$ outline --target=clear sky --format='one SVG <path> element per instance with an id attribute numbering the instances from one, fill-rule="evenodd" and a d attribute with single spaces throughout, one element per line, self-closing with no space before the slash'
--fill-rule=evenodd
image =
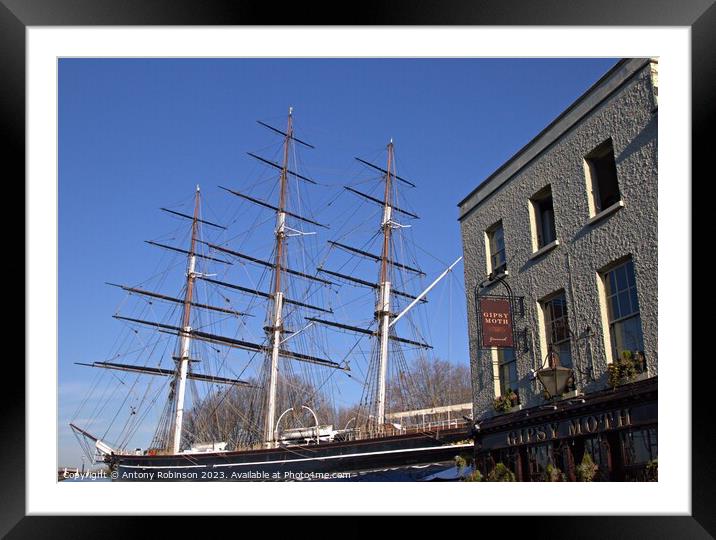
<path id="1" fill-rule="evenodd" d="M 155 268 L 156 252 L 143 242 L 171 228 L 158 208 L 190 199 L 197 182 L 210 209 L 221 209 L 228 197 L 217 185 L 238 186 L 257 166 L 245 152 L 260 150 L 267 136 L 256 120 L 283 127 L 289 105 L 294 107 L 298 135 L 317 147 L 307 156 L 306 169 L 326 186 L 341 186 L 354 168 L 353 156 L 376 158 L 392 137 L 400 167 L 398 173 L 419 185 L 410 194 L 410 205 L 422 218 L 414 224 L 414 238 L 435 257 L 421 265 L 431 278 L 462 253 L 456 204 L 548 124 L 617 62 L 611 59 L 61 59 L 59 65 L 59 385 L 60 465 L 79 465 L 80 450 L 66 422 L 88 391 L 94 370 L 73 364 L 107 358 L 120 326 L 111 317 L 124 295 L 103 282 L 139 283 Z M 461 266 L 437 307 L 442 315 L 430 318 L 436 355 L 456 363 L 469 363 Z"/>

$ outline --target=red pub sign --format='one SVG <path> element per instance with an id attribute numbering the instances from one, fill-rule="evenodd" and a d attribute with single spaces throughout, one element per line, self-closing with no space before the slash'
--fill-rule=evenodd
<path id="1" fill-rule="evenodd" d="M 480 311 L 482 335 L 482 346 L 487 348 L 491 347 L 506 348 L 514 347 L 513 338 L 513 326 L 511 314 L 510 302 L 509 298 L 484 297 L 480 299 Z"/>

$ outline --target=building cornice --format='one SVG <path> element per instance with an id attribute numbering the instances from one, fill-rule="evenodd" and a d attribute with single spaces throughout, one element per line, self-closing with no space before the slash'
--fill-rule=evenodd
<path id="1" fill-rule="evenodd" d="M 658 377 L 654 376 L 640 381 L 625 384 L 613 389 L 609 388 L 599 391 L 587 394 L 578 398 L 559 401 L 552 405 L 547 402 L 543 405 L 521 410 L 513 413 L 498 415 L 477 420 L 480 427 L 480 433 L 484 434 L 498 432 L 507 428 L 511 429 L 515 426 L 526 425 L 552 420 L 556 418 L 567 418 L 589 413 L 593 411 L 641 400 L 657 399 L 658 385 Z"/>

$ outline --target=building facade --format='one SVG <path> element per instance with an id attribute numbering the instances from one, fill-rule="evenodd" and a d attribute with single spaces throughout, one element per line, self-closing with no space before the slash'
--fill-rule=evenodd
<path id="1" fill-rule="evenodd" d="M 536 137 L 459 203 L 467 297 L 477 461 L 484 475 L 501 462 L 520 480 L 579 479 L 590 466 L 586 453 L 597 467 L 596 480 L 641 480 L 654 475 L 657 453 L 658 290 L 657 285 L 657 182 L 658 62 L 654 59 L 624 59 L 617 64 Z M 500 314 L 509 320 L 511 347 L 487 346 L 487 332 Z M 494 312 L 501 299 L 511 307 L 509 314 Z"/>

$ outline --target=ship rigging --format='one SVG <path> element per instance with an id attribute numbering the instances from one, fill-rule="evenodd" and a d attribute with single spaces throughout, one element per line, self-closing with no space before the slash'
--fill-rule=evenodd
<path id="1" fill-rule="evenodd" d="M 311 211 L 305 190 L 323 186 L 303 171 L 295 150 L 315 147 L 295 134 L 293 110 L 289 110 L 285 129 L 257 122 L 282 140 L 275 159 L 252 151 L 247 154 L 261 167 L 275 172 L 259 183 L 264 191 L 218 186 L 241 205 L 230 222 L 202 216 L 202 192 L 197 185 L 190 210 L 162 207 L 163 212 L 191 226 L 184 246 L 159 238 L 146 243 L 165 251 L 177 260 L 185 259 L 180 294 L 172 295 L 153 289 L 169 280 L 163 272 L 150 284 L 125 285 L 110 283 L 131 297 L 143 299 L 134 312 L 113 315 L 125 324 L 125 341 L 129 350 L 98 361 L 76 363 L 136 377 L 130 380 L 114 376 L 128 391 L 120 406 L 130 404 L 130 414 L 114 443 L 107 443 L 108 427 L 100 438 L 78 423 L 81 406 L 70 426 L 87 451 L 117 467 L 183 467 L 187 456 L 221 456 L 205 465 L 215 467 L 227 460 L 237 466 L 257 460 L 269 467 L 284 466 L 282 450 L 322 444 L 326 453 L 320 462 L 358 456 L 374 464 L 390 459 L 406 459 L 417 448 L 432 448 L 443 453 L 453 451 L 436 442 L 434 433 L 408 433 L 386 420 L 390 405 L 410 408 L 411 389 L 405 350 L 426 351 L 432 348 L 411 320 L 412 309 L 427 302 L 426 295 L 461 259 L 457 259 L 426 287 L 420 284 L 425 275 L 402 237 L 418 217 L 399 197 L 399 187 L 416 188 L 416 184 L 397 174 L 394 141 L 387 144 L 385 167 L 358 157 L 359 166 L 378 174 L 372 193 L 347 184 L 341 191 L 358 201 L 354 208 L 375 207 L 381 212 L 368 241 L 358 246 L 349 242 L 360 230 L 346 221 L 330 241 L 318 241 L 316 232 L 333 230 Z M 340 418 L 328 396 L 336 394 L 336 373 L 362 384 L 360 402 L 350 410 L 349 418 Z M 158 416 L 150 447 L 129 452 L 126 447 L 164 396 L 165 405 Z M 249 235 L 272 226 L 269 255 L 244 250 Z M 356 318 L 355 300 L 365 296 L 348 292 L 352 288 L 368 290 L 374 300 L 371 310 Z M 353 272 L 366 262 L 378 265 L 377 280 Z M 158 389 L 150 383 L 143 394 L 138 393 L 140 376 L 163 380 Z M 355 336 L 343 350 L 334 345 L 336 332 Z M 170 367 L 166 366 L 169 337 L 176 341 Z M 89 421 L 101 417 L 107 405 L 100 400 Z M 256 320 L 263 305 L 264 325 L 257 331 L 249 321 Z M 237 349 L 247 352 L 247 360 L 237 362 L 229 352 Z M 245 226 L 255 214 L 254 224 L 236 234 L 234 224 Z M 144 354 L 144 361 L 118 360 L 138 353 Z M 400 320 L 414 335 L 397 334 Z M 144 341 L 144 328 L 160 338 Z M 358 451 L 355 441 L 373 441 Z M 319 421 L 321 415 L 334 419 L 332 423 Z M 365 368 L 358 367 L 361 356 L 367 360 Z M 158 303 L 166 310 L 158 317 Z M 339 253 L 343 264 L 333 264 Z M 454 437 L 465 437 L 462 429 Z"/>

